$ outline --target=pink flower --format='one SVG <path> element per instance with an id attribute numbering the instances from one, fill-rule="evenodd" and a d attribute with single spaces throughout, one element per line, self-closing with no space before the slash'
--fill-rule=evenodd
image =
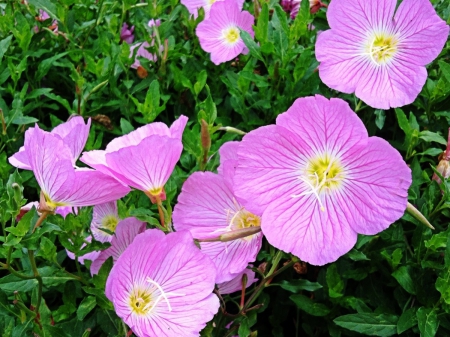
<path id="1" fill-rule="evenodd" d="M 60 124 L 51 131 L 51 134 L 56 135 L 68 146 L 71 152 L 71 158 L 73 166 L 76 166 L 76 162 L 82 151 L 86 143 L 89 133 L 91 122 L 90 118 L 85 125 L 83 117 L 72 115 L 67 122 Z M 23 145 L 19 150 L 19 151 L 9 158 L 10 164 L 16 167 L 27 170 L 31 170 L 31 167 L 28 161 L 28 157 L 25 152 L 25 148 Z M 26 131 L 29 135 L 33 132 L 34 128 L 30 128 Z"/>
<path id="2" fill-rule="evenodd" d="M 121 30 L 120 36 L 120 40 L 126 42 L 127 44 L 131 44 L 134 40 L 134 36 L 133 34 L 134 30 L 134 26 L 129 27 L 127 23 L 124 23 Z"/>
<path id="3" fill-rule="evenodd" d="M 41 130 L 37 124 L 35 127 L 27 130 L 25 134 L 25 145 L 21 155 L 22 163 L 28 165 L 33 172 L 40 187 L 45 202 L 50 210 L 54 210 L 58 207 L 71 206 L 89 206 L 118 199 L 124 196 L 129 192 L 129 188 L 125 186 L 113 178 L 99 172 L 85 168 L 74 168 L 74 152 L 82 149 L 78 147 L 82 142 L 69 132 L 65 137 L 64 131 L 60 134 L 55 132 L 51 133 Z M 67 142 L 70 138 L 74 142 L 69 146 Z"/>
<path id="4" fill-rule="evenodd" d="M 134 49 L 138 48 L 136 54 L 134 58 L 134 63 L 130 67 L 134 69 L 138 69 L 141 65 L 141 64 L 137 56 L 145 58 L 151 61 L 156 62 L 157 60 L 157 56 L 149 52 L 147 49 L 154 45 L 154 33 L 151 37 L 151 45 L 146 41 L 135 44 L 131 46 L 130 51 L 130 58 L 132 58 L 134 53 Z M 158 27 L 161 22 L 158 18 L 155 22 L 152 18 L 148 23 L 148 27 L 152 28 L 154 26 Z M 159 51 L 163 51 L 163 46 L 161 46 Z"/>
<path id="5" fill-rule="evenodd" d="M 224 175 L 207 172 L 195 172 L 186 180 L 178 197 L 178 202 L 173 211 L 173 224 L 176 231 L 189 230 L 195 238 L 211 238 L 238 229 L 260 226 L 260 217 L 248 211 L 237 201 L 233 191 L 234 161 L 232 152 L 236 142 L 230 146 L 226 146 L 223 152 L 230 156 L 221 158 L 221 165 L 220 172 L 224 172 Z M 246 268 L 249 262 L 254 262 L 262 244 L 262 233 L 252 235 L 228 242 L 201 242 L 200 245 L 203 252 L 215 263 L 217 270 L 216 284 L 229 281 Z"/>
<path id="6" fill-rule="evenodd" d="M 286 12 L 291 15 L 292 20 L 293 18 L 294 20 L 298 13 L 300 8 L 301 0 L 281 0 L 280 4 Z M 319 0 L 309 0 L 310 8 L 310 12 L 313 14 L 317 12 L 322 7 L 327 7 L 327 5 L 323 3 Z"/>
<path id="7" fill-rule="evenodd" d="M 297 99 L 288 111 L 278 116 L 276 124 L 259 128 L 247 134 L 238 150 L 239 162 L 234 181 L 236 195 L 247 199 L 245 206 L 250 212 L 262 213 L 261 228 L 268 241 L 275 247 L 298 256 L 302 260 L 318 266 L 332 262 L 350 250 L 356 242 L 357 234 L 373 235 L 383 230 L 403 215 L 407 204 L 408 189 L 411 183 L 411 172 L 398 152 L 383 139 L 376 137 L 369 137 L 363 123 L 342 99 L 327 99 L 318 95 Z"/>
<path id="8" fill-rule="evenodd" d="M 117 201 L 112 201 L 94 206 L 93 211 L 93 216 L 90 228 L 93 235 L 96 240 L 102 242 L 111 242 L 113 236 L 101 229 L 106 229 L 110 232 L 114 233 L 118 224 L 121 220 L 119 217 L 117 207 Z"/>
<path id="9" fill-rule="evenodd" d="M 255 276 L 255 272 L 254 272 L 250 269 L 244 269 L 243 271 L 236 276 L 231 280 L 230 281 L 219 284 L 218 285 L 218 289 L 220 294 L 224 295 L 226 294 L 230 294 L 242 290 L 243 276 L 245 275 L 247 276 L 247 280 L 246 287 L 247 288 L 258 280 Z"/>
<path id="10" fill-rule="evenodd" d="M 114 236 L 110 236 L 111 246 L 105 250 L 101 252 L 94 262 L 91 265 L 90 270 L 92 275 L 97 274 L 103 264 L 109 257 L 113 256 L 113 262 L 116 262 L 119 257 L 132 242 L 137 235 L 144 232 L 146 228 L 146 224 L 133 217 L 131 217 L 120 221 L 117 225 Z"/>
<path id="11" fill-rule="evenodd" d="M 192 237 L 189 232 L 178 232 L 165 235 L 161 230 L 148 230 L 138 235 L 116 262 L 111 271 L 106 284 L 106 296 L 113 302 L 116 313 L 133 331 L 138 336 L 153 336 L 164 337 L 181 336 L 190 337 L 199 336 L 199 333 L 212 318 L 219 308 L 219 299 L 213 294 L 215 275 L 215 269 L 212 263 L 195 245 Z"/>
<path id="12" fill-rule="evenodd" d="M 154 203 L 157 197 L 165 199 L 164 187 L 180 157 L 183 148 L 181 140 L 182 134 L 187 121 L 187 117 L 181 115 L 180 118 L 173 123 L 170 129 L 163 123 L 157 122 L 146 125 L 135 130 L 126 135 L 116 138 L 109 143 L 104 151 L 98 150 L 83 153 L 80 160 L 88 165 L 117 179 L 128 185 L 145 192 Z"/>
<path id="13" fill-rule="evenodd" d="M 397 0 L 333 0 L 330 4 L 327 14 L 328 21 L 331 29 L 324 32 L 318 37 L 316 45 L 316 57 L 320 63 L 319 74 L 323 82 L 330 87 L 345 93 L 353 93 L 367 104 L 375 108 L 387 109 L 412 103 L 422 89 L 427 77 L 425 66 L 437 57 L 447 40 L 450 27 L 438 16 L 429 0 L 403 0 L 395 13 Z"/>
<path id="14" fill-rule="evenodd" d="M 210 10 L 213 3 L 218 2 L 225 1 L 223 0 L 181 0 L 182 4 L 187 7 L 188 11 L 195 17 L 193 18 L 197 18 L 199 9 L 202 8 L 204 9 L 204 15 L 205 13 L 204 19 L 208 19 L 210 15 Z M 238 5 L 241 10 L 245 1 L 246 0 L 234 0 Z"/>
<path id="15" fill-rule="evenodd" d="M 39 9 L 39 14 L 36 18 L 36 20 L 42 22 L 47 20 L 50 19 L 50 18 L 49 14 L 45 11 L 41 9 Z M 58 33 L 58 24 L 57 20 L 53 20 L 52 23 L 52 25 L 48 27 L 48 28 L 56 33 L 57 31 Z M 39 27 L 35 26 L 34 29 L 35 33 L 39 32 Z"/>
<path id="16" fill-rule="evenodd" d="M 247 54 L 248 50 L 240 36 L 240 30 L 244 30 L 254 37 L 252 26 L 254 22 L 254 18 L 248 11 L 241 11 L 241 6 L 234 0 L 216 1 L 211 7 L 210 17 L 201 22 L 197 27 L 196 32 L 201 46 L 204 51 L 211 53 L 211 61 L 217 65 L 233 59 L 242 53 Z"/>
<path id="17" fill-rule="evenodd" d="M 93 251 L 91 252 L 78 257 L 78 261 L 79 263 L 84 265 L 86 260 L 95 261 L 99 256 L 101 252 L 99 251 Z M 72 252 L 66 249 L 66 253 L 69 258 L 73 260 L 77 259 L 76 258 L 75 254 Z M 89 244 L 92 240 L 92 236 L 88 236 L 85 240 Z M 82 250 L 85 246 L 86 248 L 86 243 L 84 243 L 81 247 Z"/>

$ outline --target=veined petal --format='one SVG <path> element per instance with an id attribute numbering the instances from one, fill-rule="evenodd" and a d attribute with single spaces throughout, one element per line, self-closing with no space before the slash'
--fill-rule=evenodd
<path id="1" fill-rule="evenodd" d="M 114 236 L 102 230 L 104 228 L 114 233 L 116 227 L 120 221 L 117 208 L 117 200 L 95 205 L 93 209 L 93 216 L 90 228 L 93 235 L 96 240 L 102 242 L 110 242 Z"/>
<path id="2" fill-rule="evenodd" d="M 138 145 L 125 147 L 117 151 L 106 154 L 106 160 L 109 168 L 116 173 L 120 175 L 122 181 L 133 187 L 143 191 L 150 191 L 163 187 L 169 178 L 182 152 L 182 144 L 180 140 L 171 138 L 164 136 L 152 135 L 141 141 Z"/>
<path id="3" fill-rule="evenodd" d="M 90 118 L 86 124 L 84 122 L 84 118 L 80 116 L 72 116 L 68 121 L 57 126 L 53 129 L 51 133 L 59 135 L 64 142 L 64 143 L 68 145 L 72 153 L 72 159 L 75 166 L 76 161 L 80 155 L 86 143 L 89 133 L 91 122 Z"/>
<path id="4" fill-rule="evenodd" d="M 217 169 L 219 174 L 223 174 L 223 169 L 225 162 L 231 160 L 237 163 L 238 161 L 238 150 L 240 142 L 236 141 L 228 141 L 230 142 L 225 142 L 219 149 L 220 160 L 220 164 L 218 168 Z"/>
<path id="5" fill-rule="evenodd" d="M 29 164 L 28 157 L 26 153 L 25 148 L 23 145 L 22 147 L 20 147 L 19 151 L 15 153 L 15 154 L 8 158 L 9 163 L 13 166 L 22 169 L 28 170 L 32 170 L 31 166 Z M 28 129 L 31 130 L 33 129 Z"/>
<path id="6" fill-rule="evenodd" d="M 244 275 L 247 275 L 247 279 L 246 288 L 247 288 L 258 280 L 255 276 L 255 272 L 250 269 L 246 268 L 245 270 L 237 275 L 231 280 L 230 281 L 219 284 L 218 283 L 218 287 L 220 294 L 224 295 L 225 294 L 230 294 L 242 290 L 242 279 Z"/>
<path id="7" fill-rule="evenodd" d="M 181 115 L 178 119 L 174 121 L 169 130 L 170 130 L 170 134 L 171 138 L 174 138 L 180 140 L 182 139 L 182 135 L 188 120 L 188 117 Z"/>

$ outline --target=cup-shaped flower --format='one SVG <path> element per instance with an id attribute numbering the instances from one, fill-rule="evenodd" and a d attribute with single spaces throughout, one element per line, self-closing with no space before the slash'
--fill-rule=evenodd
<path id="1" fill-rule="evenodd" d="M 90 228 L 93 235 L 96 240 L 102 242 L 111 242 L 113 235 L 109 233 L 114 233 L 117 226 L 121 219 L 119 218 L 117 206 L 117 201 L 112 201 L 106 203 L 95 205 L 93 209 L 93 216 Z"/>
<path id="2" fill-rule="evenodd" d="M 161 230 L 148 230 L 138 235 L 114 264 L 106 283 L 106 296 L 113 302 L 116 313 L 133 331 L 138 336 L 156 336 L 160 337 L 185 336 L 199 336 L 199 333 L 212 318 L 219 308 L 219 301 L 216 295 L 212 293 L 215 279 L 215 268 L 211 260 L 197 248 L 189 232 L 178 232 L 165 235 Z"/>
<path id="3" fill-rule="evenodd" d="M 26 162 L 33 172 L 40 187 L 48 208 L 53 210 L 57 207 L 66 206 L 90 206 L 118 199 L 124 196 L 129 192 L 129 188 L 111 177 L 100 172 L 85 168 L 73 168 L 73 151 L 59 135 L 43 131 L 36 125 L 35 127 L 26 131 L 25 136 L 24 154 Z"/>
<path id="4" fill-rule="evenodd" d="M 219 292 L 221 295 L 230 294 L 242 290 L 243 284 L 244 274 L 246 277 L 246 282 L 245 287 L 247 288 L 258 280 L 255 276 L 255 272 L 250 269 L 245 269 L 231 280 L 223 283 L 218 284 L 218 288 Z"/>
<path id="5" fill-rule="evenodd" d="M 217 237 L 222 234 L 245 228 L 260 226 L 260 217 L 248 211 L 239 203 L 234 195 L 233 188 L 234 163 L 233 150 L 239 142 L 230 142 L 233 144 L 221 147 L 221 154 L 230 155 L 230 157 L 221 157 L 221 172 L 225 171 L 223 175 L 210 172 L 195 172 L 186 180 L 178 197 L 178 202 L 173 211 L 173 225 L 176 230 L 189 230 L 196 239 L 207 239 Z M 262 233 L 252 235 L 227 242 L 200 242 L 202 252 L 209 256 L 216 266 L 217 270 L 216 284 L 229 281 L 246 268 L 249 262 L 254 262 L 262 244 Z"/>
<path id="6" fill-rule="evenodd" d="M 340 99 L 327 99 L 317 94 L 316 96 L 297 99 L 288 111 L 278 116 L 276 124 L 259 128 L 249 133 L 244 137 L 238 152 L 239 164 L 234 178 L 235 192 L 238 196 L 248 197 L 245 206 L 251 212 L 262 213 L 261 228 L 269 243 L 278 248 L 294 254 L 304 261 L 317 265 L 321 265 L 334 261 L 353 247 L 357 238 L 357 233 L 371 235 L 382 231 L 403 215 L 407 204 L 408 189 L 411 183 L 411 172 L 399 153 L 383 139 L 376 137 L 369 137 L 363 124 L 346 102 Z"/>
<path id="7" fill-rule="evenodd" d="M 323 82 L 330 87 L 345 93 L 353 93 L 367 104 L 375 108 L 387 109 L 412 103 L 420 92 L 427 78 L 425 65 L 433 61 L 439 54 L 448 38 L 449 26 L 438 16 L 429 0 L 403 0 L 396 11 L 397 0 L 333 0 L 329 5 L 327 16 L 331 29 L 319 35 L 316 45 L 316 57 L 320 63 L 319 75 Z"/>
<path id="8" fill-rule="evenodd" d="M 143 191 L 155 202 L 156 198 L 165 199 L 164 187 L 181 155 L 182 149 L 182 144 L 181 139 L 184 128 L 187 122 L 187 117 L 181 116 L 169 128 L 163 123 L 157 122 L 145 125 L 121 137 L 116 138 L 109 143 L 105 150 L 96 150 L 83 153 L 80 160 L 95 169 L 110 175 L 130 186 Z"/>
<path id="9" fill-rule="evenodd" d="M 240 36 L 240 30 L 247 31 L 253 38 L 254 34 L 252 27 L 255 18 L 247 11 L 241 11 L 242 7 L 234 0 L 216 1 L 211 7 L 210 16 L 198 25 L 196 31 L 201 46 L 204 51 L 211 53 L 211 61 L 217 65 L 224 62 L 232 60 L 240 54 L 248 54 L 248 49 Z"/>
<path id="10" fill-rule="evenodd" d="M 213 3 L 224 1 L 222 0 L 181 0 L 181 2 L 195 18 L 197 18 L 199 9 L 202 8 L 204 9 L 205 19 L 209 18 L 210 14 L 210 10 Z M 239 6 L 240 9 L 242 9 L 245 0 L 234 0 Z"/>
<path id="11" fill-rule="evenodd" d="M 128 44 L 129 44 L 133 43 L 134 39 L 134 34 L 133 36 L 134 29 L 135 27 L 133 26 L 129 27 L 127 23 L 123 23 L 123 24 L 120 35 L 120 40 L 125 42 Z"/>
<path id="12" fill-rule="evenodd" d="M 145 223 L 133 217 L 131 217 L 120 221 L 117 225 L 115 231 L 115 235 L 111 236 L 110 237 L 111 246 L 105 250 L 101 252 L 94 262 L 91 265 L 90 270 L 92 275 L 97 274 L 103 264 L 109 257 L 113 256 L 113 262 L 116 262 L 119 257 L 132 242 L 137 235 L 145 231 L 146 227 Z"/>
<path id="13" fill-rule="evenodd" d="M 86 143 L 89 133 L 91 122 L 90 118 L 85 124 L 83 117 L 79 116 L 72 116 L 68 121 L 59 125 L 52 130 L 50 134 L 57 135 L 68 146 L 71 152 L 72 162 L 73 166 L 75 166 L 76 162 L 82 151 Z M 10 164 L 18 168 L 29 170 L 31 170 L 31 167 L 28 161 L 28 157 L 25 152 L 25 148 L 24 146 L 19 149 L 19 151 L 9 158 Z M 30 128 L 26 131 L 29 135 L 33 132 L 34 128 Z"/>

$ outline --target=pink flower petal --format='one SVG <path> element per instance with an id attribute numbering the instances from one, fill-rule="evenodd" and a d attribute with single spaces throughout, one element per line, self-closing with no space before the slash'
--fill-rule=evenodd
<path id="1" fill-rule="evenodd" d="M 9 163 L 13 166 L 18 168 L 27 170 L 31 170 L 31 166 L 29 164 L 28 157 L 25 151 L 25 147 L 23 146 L 21 147 L 20 147 L 19 151 L 15 153 L 15 154 L 8 158 Z M 31 130 L 33 129 L 28 129 Z"/>
<path id="2" fill-rule="evenodd" d="M 242 281 L 243 275 L 247 275 L 247 279 L 246 288 L 247 288 L 254 283 L 258 281 L 258 280 L 255 276 L 255 272 L 254 272 L 250 269 L 245 269 L 245 270 L 237 275 L 230 281 L 219 284 L 218 283 L 218 287 L 220 294 L 224 295 L 225 294 L 230 294 L 242 290 Z"/>

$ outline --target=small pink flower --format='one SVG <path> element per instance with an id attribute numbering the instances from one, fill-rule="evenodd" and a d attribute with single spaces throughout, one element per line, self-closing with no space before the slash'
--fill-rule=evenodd
<path id="1" fill-rule="evenodd" d="M 50 18 L 49 14 L 45 11 L 41 9 L 39 10 L 39 14 L 36 18 L 36 20 L 41 22 L 45 21 Z M 58 33 L 58 24 L 57 20 L 53 20 L 52 23 L 52 25 L 48 27 L 48 28 L 56 33 L 57 31 Z M 39 27 L 35 26 L 34 29 L 35 33 L 39 32 Z"/>
<path id="2" fill-rule="evenodd" d="M 259 128 L 244 136 L 238 151 L 239 162 L 234 179 L 235 193 L 246 200 L 244 205 L 251 212 L 262 214 L 261 228 L 269 243 L 275 247 L 298 256 L 303 261 L 316 265 L 322 265 L 334 261 L 351 249 L 356 242 L 357 234 L 373 235 L 385 229 L 404 214 L 408 200 L 408 189 L 411 183 L 411 171 L 397 151 L 382 138 L 368 136 L 365 126 L 344 100 L 330 99 L 317 95 L 313 97 L 300 98 L 284 113 L 277 117 L 276 124 Z"/>
<path id="3" fill-rule="evenodd" d="M 114 265 L 107 280 L 105 293 L 107 297 L 114 305 L 116 313 L 132 330 L 138 336 L 149 336 L 168 337 L 179 336 L 190 337 L 199 336 L 200 332 L 216 313 L 220 305 L 217 296 L 211 292 L 214 290 L 215 270 L 213 263 L 196 246 L 189 232 L 177 232 L 166 235 L 161 231 L 155 229 L 146 231 L 136 236 L 134 240 L 122 254 Z"/>
<path id="4" fill-rule="evenodd" d="M 416 99 L 427 79 L 426 65 L 433 61 L 443 49 L 449 34 L 449 26 L 438 16 L 429 0 L 403 0 L 396 10 L 397 0 L 332 0 L 326 14 L 331 29 L 323 32 L 319 35 L 316 44 L 316 56 L 319 63 L 319 76 L 324 83 L 331 88 L 348 94 L 353 93 L 367 104 L 375 108 L 386 109 L 410 104 Z"/>
<path id="5" fill-rule="evenodd" d="M 181 0 L 182 4 L 187 7 L 188 11 L 195 17 L 193 18 L 197 18 L 198 14 L 198 10 L 203 7 L 205 16 L 204 19 L 208 19 L 210 15 L 210 10 L 213 3 L 218 2 L 225 1 L 223 0 Z M 238 5 L 241 10 L 245 1 L 246 0 L 234 0 Z"/>
<path id="6" fill-rule="evenodd" d="M 118 224 L 121 220 L 119 217 L 117 207 L 117 201 L 112 201 L 106 203 L 95 205 L 93 209 L 93 216 L 90 228 L 93 235 L 96 240 L 102 242 L 111 242 L 113 236 L 102 229 L 107 229 L 109 232 L 114 233 Z"/>
<path id="7" fill-rule="evenodd" d="M 83 153 L 80 160 L 90 166 L 113 177 L 130 186 L 145 192 L 154 203 L 156 197 L 165 199 L 164 187 L 180 157 L 183 148 L 181 140 L 182 134 L 187 121 L 187 117 L 181 115 L 180 118 L 173 123 L 170 129 L 163 123 L 157 122 L 143 126 L 128 134 L 114 139 L 107 146 L 105 151 L 97 150 Z"/>
<path id="8" fill-rule="evenodd" d="M 120 40 L 125 42 L 128 44 L 129 44 L 133 43 L 134 39 L 134 35 L 133 34 L 134 30 L 134 26 L 129 27 L 127 23 L 124 23 L 121 30 L 120 36 Z"/>
<path id="9" fill-rule="evenodd" d="M 252 26 L 254 22 L 254 18 L 248 11 L 241 11 L 241 8 L 235 0 L 216 1 L 211 7 L 210 17 L 201 22 L 197 27 L 196 32 L 201 46 L 204 51 L 211 53 L 211 61 L 217 65 L 233 59 L 242 53 L 247 54 L 248 50 L 240 36 L 240 30 L 244 30 L 254 37 Z"/>

